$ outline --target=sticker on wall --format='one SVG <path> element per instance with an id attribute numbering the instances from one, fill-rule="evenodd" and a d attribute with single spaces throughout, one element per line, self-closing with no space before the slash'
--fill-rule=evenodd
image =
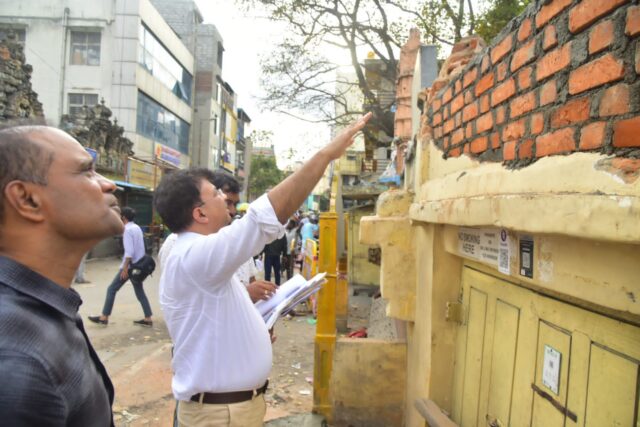
<path id="1" fill-rule="evenodd" d="M 510 250 L 509 237 L 508 233 L 506 229 L 501 229 L 500 232 L 499 250 L 498 259 L 498 268 L 501 273 L 508 275 L 510 274 Z"/>
<path id="2" fill-rule="evenodd" d="M 520 236 L 519 248 L 520 252 L 520 275 L 531 278 L 533 278 L 534 244 L 533 237 L 529 236 Z"/>
<path id="3" fill-rule="evenodd" d="M 558 396 L 559 393 L 560 372 L 561 360 L 561 353 L 552 347 L 545 344 L 544 349 L 544 354 L 542 376 L 542 384 Z"/>

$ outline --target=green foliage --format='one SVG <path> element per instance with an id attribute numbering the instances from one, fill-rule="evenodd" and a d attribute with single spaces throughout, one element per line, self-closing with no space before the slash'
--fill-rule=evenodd
<path id="1" fill-rule="evenodd" d="M 477 19 L 476 23 L 475 32 L 479 35 L 489 44 L 508 23 L 515 17 L 521 14 L 531 0 L 493 0 L 489 9 Z"/>
<path id="2" fill-rule="evenodd" d="M 277 166 L 275 158 L 270 156 L 261 156 L 253 156 L 251 162 L 251 169 L 248 188 L 249 196 L 249 200 L 253 200 L 266 192 L 266 190 L 278 184 L 284 177 L 284 173 Z"/>

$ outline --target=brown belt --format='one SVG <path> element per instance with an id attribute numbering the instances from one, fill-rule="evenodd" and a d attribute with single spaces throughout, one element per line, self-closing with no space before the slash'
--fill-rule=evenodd
<path id="1" fill-rule="evenodd" d="M 191 396 L 190 400 L 196 402 L 201 402 L 205 404 L 226 404 L 237 403 L 250 400 L 255 396 L 257 396 L 266 392 L 268 385 L 268 379 L 263 386 L 254 390 L 232 392 L 220 393 L 213 393 L 205 392 L 196 394 Z"/>

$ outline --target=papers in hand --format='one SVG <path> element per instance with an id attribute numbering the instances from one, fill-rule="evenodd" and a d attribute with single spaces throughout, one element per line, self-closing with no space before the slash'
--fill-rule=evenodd
<path id="1" fill-rule="evenodd" d="M 324 278 L 327 273 L 321 273 L 308 280 L 298 274 L 280 286 L 273 296 L 268 300 L 262 300 L 256 303 L 255 306 L 262 316 L 265 321 L 267 328 L 272 328 L 279 316 L 285 315 L 295 307 L 299 303 L 303 301 L 311 295 L 317 292 L 326 281 Z"/>

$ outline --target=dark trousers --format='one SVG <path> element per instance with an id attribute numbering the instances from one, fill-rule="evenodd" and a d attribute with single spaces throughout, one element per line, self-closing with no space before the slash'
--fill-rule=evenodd
<path id="1" fill-rule="evenodd" d="M 265 270 L 265 280 L 270 282 L 271 276 L 271 269 L 273 268 L 275 278 L 275 282 L 278 287 L 281 282 L 281 277 L 280 273 L 281 271 L 281 267 L 280 256 L 269 256 L 265 255 L 265 260 L 264 264 Z"/>
<path id="2" fill-rule="evenodd" d="M 116 294 L 125 283 L 130 279 L 134 288 L 135 294 L 142 307 L 145 317 L 151 317 L 152 313 L 149 302 L 143 288 L 143 282 L 138 281 L 131 278 L 124 280 L 120 277 L 121 270 L 119 270 L 109 287 L 108 286 L 105 302 L 103 309 L 102 314 L 110 317 L 115 300 Z"/>

